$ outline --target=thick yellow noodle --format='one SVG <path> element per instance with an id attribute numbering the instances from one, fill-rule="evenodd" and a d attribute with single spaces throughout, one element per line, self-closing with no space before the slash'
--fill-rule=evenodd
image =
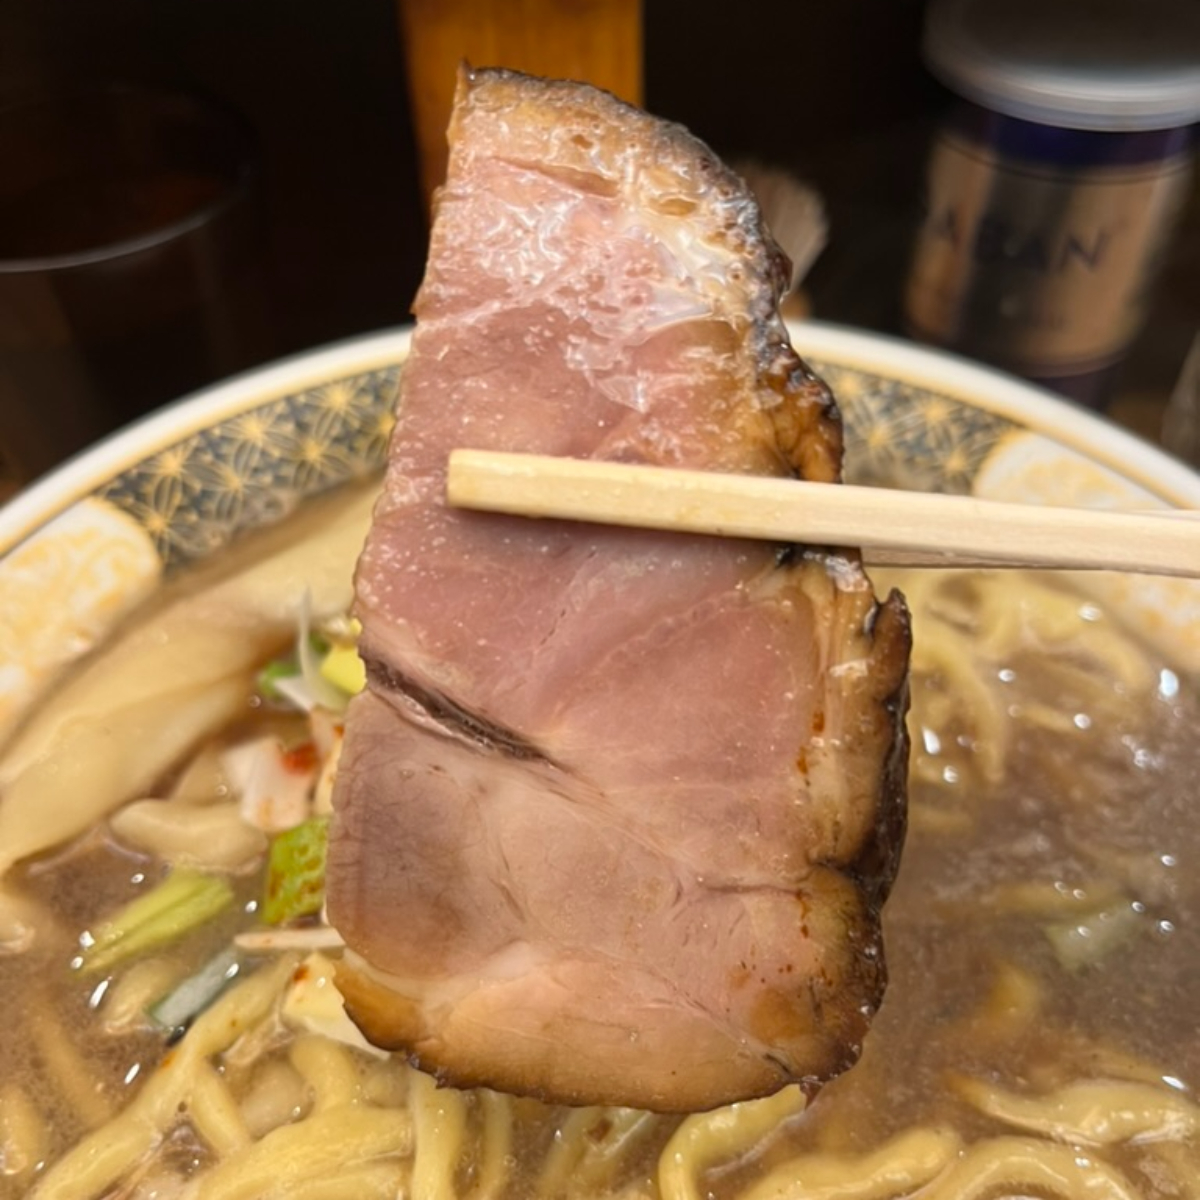
<path id="1" fill-rule="evenodd" d="M 317 1113 L 357 1102 L 361 1097 L 361 1088 L 358 1070 L 346 1048 L 331 1039 L 309 1034 L 297 1037 L 290 1047 L 289 1054 L 290 1061 L 308 1085 L 313 1096 L 313 1109 Z"/>
<path id="2" fill-rule="evenodd" d="M 102 1194 L 159 1144 L 192 1093 L 198 1065 L 231 1045 L 239 1036 L 271 1013 L 294 970 L 295 959 L 287 957 L 261 970 L 224 995 L 196 1022 L 192 1029 L 144 1085 L 130 1104 L 117 1116 L 85 1137 L 47 1171 L 31 1195 L 38 1200 L 85 1200 Z"/>
<path id="3" fill-rule="evenodd" d="M 537 1181 L 537 1195 L 551 1197 L 567 1194 L 588 1196 L 610 1192 L 622 1162 L 626 1161 L 640 1142 L 662 1124 L 663 1118 L 636 1109 L 588 1107 L 574 1110 L 563 1121 L 547 1154 Z"/>
<path id="4" fill-rule="evenodd" d="M 53 1014 L 55 1010 L 48 997 L 33 997 L 28 1018 L 29 1032 L 47 1075 L 87 1129 L 101 1125 L 113 1115 L 113 1106 L 66 1029 Z"/>
<path id="5" fill-rule="evenodd" d="M 208 1061 L 202 1061 L 195 1064 L 191 1093 L 187 1102 L 187 1111 L 197 1133 L 221 1157 L 231 1156 L 242 1151 L 251 1144 L 251 1138 L 240 1109 L 222 1077 Z"/>
<path id="6" fill-rule="evenodd" d="M 478 1094 L 483 1124 L 480 1136 L 479 1162 L 472 1194 L 473 1200 L 493 1200 L 501 1194 L 510 1174 L 513 1157 L 513 1104 L 510 1096 L 484 1089 Z"/>
<path id="7" fill-rule="evenodd" d="M 455 1177 L 464 1154 L 467 1122 L 467 1108 L 465 1096 L 452 1088 L 438 1089 L 430 1076 L 414 1071 L 410 1084 L 410 1109 L 412 1116 L 415 1149 L 410 1190 L 411 1200 L 443 1200 L 456 1194 Z"/>
<path id="8" fill-rule="evenodd" d="M 1137 1191 L 1125 1175 L 1107 1164 L 1089 1157 L 1072 1147 L 1029 1138 L 1001 1137 L 977 1142 L 968 1147 L 947 1171 L 932 1182 L 922 1194 L 921 1200 L 983 1200 L 998 1196 L 1034 1196 L 1057 1200 L 1138 1200 Z"/>
<path id="9" fill-rule="evenodd" d="M 412 1143 L 412 1128 L 404 1113 L 389 1109 L 375 1109 L 358 1103 L 334 1107 L 293 1124 L 279 1127 L 238 1154 L 228 1158 L 192 1182 L 185 1192 L 186 1200 L 288 1200 L 298 1186 L 324 1179 L 334 1181 L 345 1169 L 362 1166 L 376 1159 L 407 1155 Z"/>
<path id="10" fill-rule="evenodd" d="M 959 1150 L 960 1138 L 953 1131 L 932 1126 L 905 1131 L 873 1151 L 864 1155 L 812 1154 L 792 1158 L 742 1193 L 738 1200 L 891 1200 L 909 1195 L 935 1178 L 951 1161 Z"/>
<path id="11" fill-rule="evenodd" d="M 1032 572 L 974 572 L 914 570 L 878 572 L 878 584 L 900 587 L 913 614 L 913 726 L 943 732 L 965 727 L 971 736 L 971 766 L 980 781 L 994 785 L 1002 779 L 1012 743 L 1012 721 L 1007 698 L 995 683 L 996 671 L 1022 652 L 1038 652 L 1039 673 L 1049 678 L 1045 693 L 1082 696 L 1092 716 L 1122 711 L 1130 696 L 1147 693 L 1157 679 L 1142 646 L 1084 597 Z M 1074 731 L 1074 712 L 1026 696 L 1016 715 L 1023 724 L 1063 733 Z M 930 830 L 960 831 L 964 814 L 914 810 L 914 823 Z M 912 765 L 915 777 L 934 786 L 942 783 L 942 763 L 917 751 Z"/>
<path id="12" fill-rule="evenodd" d="M 388 1159 L 340 1168 L 333 1174 L 314 1179 L 296 1181 L 289 1184 L 286 1194 L 287 1200 L 398 1200 L 404 1196 L 408 1165 L 400 1159 Z"/>
<path id="13" fill-rule="evenodd" d="M 4 1174 L 20 1183 L 28 1178 L 48 1153 L 50 1145 L 50 1133 L 46 1122 L 24 1090 L 15 1083 L 8 1082 L 0 1085 L 0 1159 Z"/>
<path id="14" fill-rule="evenodd" d="M 956 1091 L 981 1111 L 1003 1123 L 1059 1141 L 1099 1146 L 1130 1141 L 1141 1143 L 1186 1139 L 1200 1133 L 1200 1108 L 1166 1086 L 1119 1080 L 1091 1080 L 1074 1082 L 1042 1096 L 1020 1095 L 973 1078 L 962 1078 L 956 1081 Z"/>
<path id="15" fill-rule="evenodd" d="M 637 1155 L 637 1151 L 657 1132 L 662 1129 L 664 1119 L 654 1114 L 626 1108 L 604 1110 L 608 1122 L 606 1131 L 600 1139 L 589 1139 L 572 1173 L 572 1194 L 581 1197 L 594 1197 L 612 1191 L 622 1166 Z"/>
<path id="16" fill-rule="evenodd" d="M 765 1099 L 745 1102 L 686 1118 L 663 1150 L 658 1167 L 658 1186 L 663 1200 L 702 1200 L 701 1175 L 714 1166 L 737 1158 L 778 1129 L 782 1122 L 804 1110 L 807 1100 L 798 1087 L 790 1086 Z"/>

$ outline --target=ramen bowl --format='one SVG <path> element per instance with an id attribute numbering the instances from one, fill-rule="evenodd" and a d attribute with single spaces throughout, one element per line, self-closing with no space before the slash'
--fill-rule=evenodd
<path id="1" fill-rule="evenodd" d="M 292 634 L 305 591 L 317 608 L 345 609 L 410 336 L 399 329 L 335 345 L 251 373 L 168 407 L 73 460 L 0 510 L 0 957 L 0 985 L 36 1016 L 0 1036 L 0 1195 L 288 1195 L 395 1194 L 399 1187 L 484 1197 L 574 1195 L 796 1197 L 844 1186 L 873 1197 L 997 1194 L 1167 1196 L 1200 1173 L 1200 1056 L 1191 1015 L 1200 1001 L 1200 893 L 1180 868 L 1200 847 L 1187 799 L 1200 765 L 1191 734 L 1200 661 L 1200 587 L 1190 581 L 1108 574 L 889 572 L 915 611 L 910 841 L 886 921 L 892 984 L 860 1063 L 806 1104 L 797 1089 L 714 1113 L 669 1119 L 625 1110 L 555 1109 L 482 1092 L 454 1092 L 366 1046 L 340 1011 L 333 978 L 337 936 L 291 939 L 257 931 L 259 863 L 270 833 L 242 841 L 218 869 L 194 842 L 99 861 L 128 802 L 159 803 L 213 766 L 158 713 L 172 670 L 194 675 L 188 719 L 204 722 L 207 623 L 239 654 L 247 632 L 226 589 L 269 562 L 282 565 L 253 594 L 263 657 Z M 844 415 L 847 481 L 1030 503 L 1117 509 L 1200 508 L 1200 476 L 1108 423 L 1018 381 L 939 352 L 812 322 L 792 327 L 794 345 L 833 389 Z M 142 894 L 166 858 L 177 873 L 228 875 L 236 903 L 185 952 L 177 939 L 114 970 L 89 968 L 111 912 Z M 145 1016 L 217 962 L 221 984 L 167 1031 Z M 126 691 L 91 732 L 84 757 L 46 758 L 55 737 Z M 166 634 L 164 622 L 184 603 L 199 603 Z M 18 802 L 40 770 L 38 804 Z M 303 550 L 316 522 L 320 552 Z M 143 766 L 142 742 L 162 750 Z"/>

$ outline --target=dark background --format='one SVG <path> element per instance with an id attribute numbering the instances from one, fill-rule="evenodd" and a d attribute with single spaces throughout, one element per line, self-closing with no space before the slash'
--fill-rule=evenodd
<path id="1" fill-rule="evenodd" d="M 48 83 L 114 76 L 200 85 L 238 106 L 257 127 L 264 149 L 275 355 L 404 321 L 420 276 L 425 234 L 407 104 L 403 55 L 391 0 L 0 0 L 0 103 Z M 930 134 L 946 98 L 920 65 L 919 44 L 924 0 L 721 0 L 645 0 L 645 104 L 657 114 L 682 121 L 727 157 L 746 155 L 790 168 L 821 190 L 831 221 L 831 242 L 809 279 L 816 317 L 893 330 Z M 1169 388 L 1200 315 L 1200 209 L 1194 188 L 1187 222 L 1152 320 L 1124 375 L 1123 397 L 1160 396 Z"/>

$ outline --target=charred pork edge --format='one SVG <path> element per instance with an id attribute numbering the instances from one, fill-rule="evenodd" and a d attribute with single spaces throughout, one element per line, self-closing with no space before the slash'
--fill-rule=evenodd
<path id="1" fill-rule="evenodd" d="M 893 674 L 889 685 L 879 701 L 889 720 L 892 735 L 890 746 L 882 764 L 873 834 L 865 842 L 858 856 L 847 868 L 876 910 L 882 908 L 897 878 L 907 830 L 907 778 L 910 753 L 910 739 L 906 720 L 910 704 L 909 664 L 912 644 L 911 615 L 901 593 L 893 589 L 884 602 L 875 604 L 871 612 L 869 633 L 873 654 L 881 661 L 903 664 Z"/>
<path id="2" fill-rule="evenodd" d="M 376 1000 L 380 992 L 386 993 L 389 1004 L 408 997 L 404 987 L 407 981 L 372 966 L 361 956 L 350 950 L 337 965 L 337 984 L 343 992 L 346 1013 L 372 1044 L 404 1057 L 411 1066 L 434 1077 L 439 1085 L 463 1089 L 496 1086 L 494 1078 L 486 1069 L 482 1072 L 446 1060 L 437 1048 L 439 1040 L 422 1017 L 414 1015 L 414 1029 L 403 1035 L 393 1034 L 391 1025 L 376 1020 Z M 834 1038 L 826 1038 L 826 1059 L 819 1070 L 798 1077 L 766 1044 L 750 1038 L 740 1052 L 765 1069 L 759 1085 L 747 1098 L 763 1098 L 794 1082 L 811 1100 L 827 1082 L 853 1065 L 862 1053 L 861 1035 L 836 1046 Z M 598 1095 L 588 1092 L 555 1093 L 521 1084 L 517 1092 L 547 1104 L 587 1105 L 591 1104 L 628 1105 L 627 1093 Z M 666 1101 L 642 1080 L 634 1107 L 661 1114 L 689 1114 L 721 1107 L 727 1102 L 703 1102 L 697 1096 L 683 1105 Z M 414 1014 L 421 1012 L 416 1002 L 410 1002 Z"/>

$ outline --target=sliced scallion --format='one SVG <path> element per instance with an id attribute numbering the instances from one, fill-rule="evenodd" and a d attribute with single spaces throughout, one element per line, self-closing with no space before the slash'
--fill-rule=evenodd
<path id="1" fill-rule="evenodd" d="M 163 882 L 128 904 L 95 930 L 80 956 L 79 968 L 90 973 L 107 970 L 123 961 L 146 951 L 171 942 L 215 917 L 234 901 L 233 889 L 225 879 L 184 869 L 172 872 Z"/>
<path id="2" fill-rule="evenodd" d="M 324 901 L 328 817 L 316 817 L 303 822 L 273 838 L 268 857 L 266 883 L 261 915 L 267 924 L 275 925 L 301 917 L 314 915 L 320 911 Z"/>
<path id="3" fill-rule="evenodd" d="M 163 1030 L 172 1031 L 186 1029 L 194 1019 L 209 1007 L 239 973 L 240 961 L 236 948 L 231 946 L 221 951 L 206 963 L 199 971 L 183 980 L 169 993 L 148 1010 L 149 1015 Z"/>

